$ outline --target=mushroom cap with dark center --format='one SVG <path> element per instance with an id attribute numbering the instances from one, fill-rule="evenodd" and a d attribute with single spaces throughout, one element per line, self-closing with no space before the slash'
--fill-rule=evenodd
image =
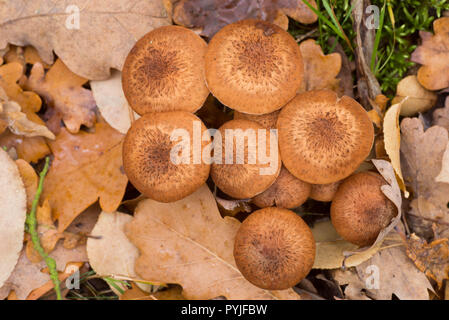
<path id="1" fill-rule="evenodd" d="M 210 41 L 206 55 L 206 76 L 207 86 L 215 97 L 223 104 L 242 113 L 257 114 L 269 113 L 279 109 L 294 97 L 301 84 L 303 77 L 303 62 L 299 47 L 293 37 L 276 25 L 264 21 L 248 19 L 231 24 L 221 29 Z"/>
<path id="2" fill-rule="evenodd" d="M 123 163 L 124 169 L 131 183 L 144 195 L 159 202 L 171 202 L 179 200 L 191 194 L 204 184 L 209 175 L 210 166 L 202 161 L 195 163 L 193 153 L 193 124 L 196 120 L 201 126 L 201 132 L 207 130 L 199 118 L 190 113 L 181 111 L 146 114 L 133 123 L 125 138 L 123 148 Z M 175 145 L 179 144 L 180 140 L 170 141 L 173 130 L 182 129 L 190 135 L 189 159 L 188 163 L 177 163 L 172 160 L 171 153 Z M 201 151 L 207 143 L 202 142 Z"/>
<path id="3" fill-rule="evenodd" d="M 223 192 L 232 197 L 238 199 L 249 199 L 269 188 L 274 182 L 279 174 L 281 166 L 281 162 L 277 145 L 275 150 L 271 150 L 270 143 L 270 131 L 265 129 L 257 123 L 249 120 L 232 120 L 227 122 L 219 128 L 222 138 L 222 160 L 220 164 L 215 161 L 212 165 L 211 170 L 211 176 L 214 182 Z M 259 156 L 259 131 L 266 135 L 266 140 L 265 153 L 267 157 L 275 153 L 277 157 L 277 161 L 273 163 L 271 168 L 268 162 L 264 163 Z M 226 157 L 232 157 L 232 163 Z M 227 132 L 234 133 L 227 137 Z M 253 136 L 253 140 L 248 138 Z M 225 148 L 228 143 L 229 148 Z M 217 147 L 213 152 L 217 152 Z M 230 147 L 232 143 L 232 150 Z"/>
<path id="4" fill-rule="evenodd" d="M 397 209 L 393 203 L 384 195 L 381 189 L 381 185 L 387 185 L 386 181 L 377 173 L 369 172 L 363 172 L 355 174 L 347 179 L 340 185 L 331 205 L 331 220 L 337 232 L 346 240 L 360 246 L 368 246 L 374 243 L 381 230 L 388 226 L 393 218 L 398 214 Z"/>
<path id="5" fill-rule="evenodd" d="M 261 288 L 271 290 L 283 290 L 294 286 L 307 276 L 313 265 L 315 257 L 315 242 L 311 231 L 305 222 L 300 217 L 290 210 L 273 207 L 259 210 L 251 214 L 241 225 L 236 235 L 234 247 L 234 257 L 237 267 L 248 281 Z"/>
<path id="6" fill-rule="evenodd" d="M 283 164 L 297 178 L 312 184 L 328 184 L 345 178 L 354 172 L 369 154 L 374 140 L 374 129 L 367 113 L 360 104 L 350 97 L 345 96 L 339 99 L 334 92 L 326 90 L 308 92 L 298 95 L 283 108 L 278 118 L 277 126 L 279 137 L 279 145 Z"/>
<path id="7" fill-rule="evenodd" d="M 311 185 L 298 179 L 289 173 L 285 167 L 282 167 L 279 175 L 275 182 L 265 191 L 252 199 L 252 202 L 260 208 L 264 208 L 274 206 L 290 209 L 298 207 L 305 203 L 309 196 L 311 189 Z"/>
<path id="8" fill-rule="evenodd" d="M 124 93 L 131 107 L 140 115 L 151 112 L 177 111 L 185 111 L 194 112 L 202 106 L 209 93 L 205 83 L 204 72 L 204 61 L 207 45 L 204 40 L 190 30 L 179 26 L 164 26 L 151 31 L 137 42 L 128 55 L 124 64 L 122 75 L 122 84 Z"/>

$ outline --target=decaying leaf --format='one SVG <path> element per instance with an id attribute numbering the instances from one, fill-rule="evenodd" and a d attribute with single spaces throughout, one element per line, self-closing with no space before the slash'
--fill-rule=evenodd
<path id="1" fill-rule="evenodd" d="M 134 112 L 132 110 L 128 104 L 123 92 L 121 80 L 121 72 L 117 71 L 113 71 L 110 79 L 99 81 L 90 81 L 92 92 L 98 108 L 104 119 L 108 122 L 110 126 L 117 130 L 121 133 L 126 134 L 130 126 L 133 119 L 137 119 L 139 116 Z"/>
<path id="2" fill-rule="evenodd" d="M 103 211 L 99 217 L 98 221 L 91 233 L 92 237 L 87 240 L 87 251 L 90 264 L 97 274 L 101 276 L 117 276 L 134 279 L 138 279 L 134 269 L 135 261 L 139 255 L 138 249 L 129 241 L 124 232 L 124 226 L 133 219 L 131 215 L 118 212 L 108 213 Z"/>
<path id="3" fill-rule="evenodd" d="M 433 114 L 433 125 L 437 125 L 445 128 L 449 131 L 449 98 L 446 98 L 445 105 L 445 107 L 436 109 Z"/>
<path id="4" fill-rule="evenodd" d="M 18 260 L 22 245 L 24 234 L 24 228 L 26 216 L 26 206 L 27 202 L 25 188 L 18 169 L 15 163 L 4 150 L 0 149 L 0 240 L 0 286 L 1 288 L 13 271 Z"/>
<path id="5" fill-rule="evenodd" d="M 445 224 L 445 227 L 439 226 L 437 230 L 446 229 L 449 222 L 449 183 L 439 182 L 435 180 L 442 170 L 442 161 L 449 142 L 448 134 L 448 130 L 438 126 L 434 126 L 424 131 L 423 125 L 418 118 L 405 118 L 401 124 L 402 137 L 401 150 L 401 158 L 405 181 L 408 187 L 413 193 L 413 199 L 410 204 L 410 211 L 408 215 L 413 231 L 426 239 L 433 238 L 432 223 L 440 223 Z M 447 230 L 442 236 L 448 235 Z"/>
<path id="6" fill-rule="evenodd" d="M 432 108 L 435 104 L 437 100 L 437 95 L 433 92 L 426 89 L 419 83 L 417 77 L 414 75 L 410 75 L 401 80 L 397 85 L 396 96 L 392 101 L 393 105 L 398 103 L 403 102 L 400 112 L 401 116 L 412 116 L 421 112 L 424 112 Z M 405 101 L 402 101 L 407 97 L 409 98 Z"/>
<path id="7" fill-rule="evenodd" d="M 88 80 L 77 75 L 70 71 L 59 58 L 46 74 L 42 63 L 36 63 L 33 67 L 30 75 L 26 83 L 27 88 L 37 93 L 45 99 L 47 105 L 55 109 L 53 115 L 60 115 L 70 133 L 74 133 L 78 132 L 81 125 L 92 127 L 95 121 L 95 109 L 96 105 L 91 91 L 82 87 Z"/>
<path id="8" fill-rule="evenodd" d="M 38 178 L 37 174 L 32 166 L 27 162 L 22 159 L 16 160 L 16 164 L 20 173 L 26 192 L 27 202 L 27 206 L 28 212 L 31 208 L 38 185 Z"/>
<path id="9" fill-rule="evenodd" d="M 300 48 L 304 62 L 304 79 L 301 86 L 301 91 L 305 91 L 327 89 L 338 91 L 340 90 L 339 83 L 340 81 L 337 77 L 341 69 L 342 61 L 341 57 L 339 53 L 334 53 L 327 55 L 324 54 L 320 46 L 313 39 L 309 39 L 300 44 Z"/>
<path id="10" fill-rule="evenodd" d="M 440 182 L 444 183 L 449 184 L 449 141 L 448 144 L 443 156 L 442 162 L 442 166 L 441 171 L 435 179 L 436 182 Z"/>
<path id="11" fill-rule="evenodd" d="M 449 17 L 444 17 L 434 21 L 433 26 L 435 34 L 423 31 L 419 32 L 423 43 L 412 54 L 411 60 L 415 62 L 423 65 L 418 72 L 418 80 L 422 86 L 429 90 L 439 90 L 449 87 L 449 65 L 447 62 L 449 58 Z"/>
<path id="12" fill-rule="evenodd" d="M 40 136 L 45 137 L 49 139 L 54 139 L 55 137 L 53 133 L 44 125 L 29 120 L 26 114 L 22 112 L 21 107 L 18 103 L 14 101 L 4 100 L 0 97 L 0 120 L 3 120 L 7 125 L 11 132 L 17 135 L 28 137 L 35 137 Z M 4 90 L 1 88 L 0 86 L 0 90 Z"/>
<path id="13" fill-rule="evenodd" d="M 137 286 L 133 282 L 132 288 L 127 290 L 120 296 L 120 300 L 186 300 L 182 295 L 182 288 L 179 286 L 173 286 L 164 290 L 155 292 L 150 294 L 142 290 Z"/>
<path id="14" fill-rule="evenodd" d="M 428 290 L 432 290 L 432 287 L 424 273 L 418 270 L 413 263 L 407 256 L 404 247 L 392 247 L 387 249 L 379 251 L 372 258 L 356 267 L 358 275 L 365 285 L 366 295 L 377 300 L 392 300 L 392 293 L 402 300 L 425 300 L 429 299 Z"/>
<path id="15" fill-rule="evenodd" d="M 73 0 L 69 4 L 61 0 L 39 0 L 32 3 L 24 3 L 13 0 L 2 1 L 2 9 L 0 13 L 0 49 L 5 48 L 9 43 L 21 46 L 30 45 L 36 48 L 43 60 L 52 65 L 54 57 L 53 52 L 75 73 L 89 79 L 101 80 L 108 77 L 110 68 L 121 70 L 126 56 L 136 41 L 149 31 L 160 26 L 171 24 L 161 0 L 151 1 L 130 0 L 125 3 L 120 0 L 112 0 L 105 2 L 91 2 L 87 3 L 83 0 Z"/>
<path id="16" fill-rule="evenodd" d="M 358 246 L 350 243 L 341 238 L 341 236 L 337 233 L 330 220 L 327 220 L 315 223 L 312 229 L 316 243 L 316 254 L 313 269 L 335 269 L 340 268 L 344 265 L 346 267 L 351 267 L 356 266 L 367 260 L 377 252 L 380 248 L 381 244 L 362 252 L 353 254 L 353 255 L 345 259 L 345 252 L 356 251 Z"/>
<path id="17" fill-rule="evenodd" d="M 404 192 L 406 199 L 409 194 L 405 187 L 405 185 L 402 173 L 400 152 L 401 138 L 399 123 L 399 118 L 401 111 L 402 106 L 405 101 L 402 101 L 401 103 L 391 106 L 387 111 L 384 118 L 383 125 L 384 144 L 385 150 L 387 154 L 391 161 L 391 165 L 392 165 L 397 176 L 399 185 Z"/>
<path id="18" fill-rule="evenodd" d="M 125 232 L 127 236 L 140 252 L 140 256 L 136 261 L 135 270 L 137 274 L 145 280 L 159 282 L 180 284 L 183 288 L 183 295 L 188 299 L 209 299 L 221 296 L 231 299 L 299 299 L 298 295 L 291 290 L 275 291 L 267 291 L 256 287 L 243 278 L 235 264 L 233 256 L 234 237 L 240 224 L 236 219 L 229 217 L 221 218 L 214 197 L 205 184 L 198 191 L 182 200 L 172 203 L 161 203 L 148 199 L 139 203 L 133 221 L 126 225 Z"/>
<path id="19" fill-rule="evenodd" d="M 201 35 L 210 38 L 223 27 L 228 24 L 245 19 L 249 18 L 266 20 L 271 22 L 275 21 L 279 10 L 283 12 L 292 18 L 302 23 L 314 23 L 317 19 L 317 15 L 304 4 L 302 0 L 266 0 L 262 1 L 256 0 L 242 0 L 238 1 L 230 0 L 179 0 L 173 7 L 173 20 L 178 24 L 187 27 L 201 30 Z M 315 0 L 308 0 L 315 8 L 316 6 Z"/>
<path id="20" fill-rule="evenodd" d="M 84 210 L 99 199 L 101 208 L 105 211 L 112 212 L 116 210 L 120 203 L 124 194 L 127 183 L 127 178 L 122 167 L 122 143 L 123 135 L 118 132 L 105 123 L 97 123 L 95 127 L 95 133 L 89 133 L 82 131 L 75 135 L 70 134 L 67 130 L 62 129 L 56 140 L 50 143 L 50 147 L 55 157 L 52 163 L 44 184 L 43 199 L 48 198 L 54 214 L 59 221 L 58 228 L 60 232 L 64 231 L 71 222 Z"/>
<path id="21" fill-rule="evenodd" d="M 434 240 L 433 242 L 429 243 L 414 234 L 410 237 L 411 238 L 406 240 L 406 252 L 408 256 L 415 264 L 419 270 L 423 272 L 429 277 L 435 280 L 440 288 L 441 288 L 445 279 L 449 279 L 449 240 L 446 238 Z"/>
<path id="22" fill-rule="evenodd" d="M 47 155 L 50 154 L 50 150 L 47 144 L 45 139 L 41 137 L 35 137 L 29 138 L 16 135 L 7 130 L 0 135 L 0 147 L 4 147 L 9 150 L 15 148 L 18 158 L 22 159 L 27 162 L 32 162 L 36 163 Z"/>

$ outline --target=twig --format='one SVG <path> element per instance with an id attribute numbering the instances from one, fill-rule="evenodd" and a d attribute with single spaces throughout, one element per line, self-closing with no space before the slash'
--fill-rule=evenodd
<path id="1" fill-rule="evenodd" d="M 58 300 L 62 300 L 62 297 L 60 287 L 60 283 L 56 267 L 56 263 L 54 259 L 49 257 L 50 256 L 46 253 L 41 244 L 37 229 L 37 225 L 36 212 L 40 197 L 42 193 L 44 179 L 48 171 L 49 167 L 49 157 L 46 157 L 45 161 L 45 165 L 43 169 L 40 174 L 39 182 L 37 190 L 34 198 L 32 203 L 32 207 L 30 212 L 27 217 L 26 223 L 34 248 L 40 255 L 45 262 L 48 268 L 50 273 L 50 277 L 54 285 L 54 289 Z"/>

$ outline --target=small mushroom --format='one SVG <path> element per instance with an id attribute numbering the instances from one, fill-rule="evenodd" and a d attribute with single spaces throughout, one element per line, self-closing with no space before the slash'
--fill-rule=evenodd
<path id="1" fill-rule="evenodd" d="M 191 113 L 180 111 L 171 111 L 173 112 L 153 113 L 146 114 L 133 123 L 124 140 L 123 149 L 123 164 L 125 172 L 132 184 L 144 195 L 159 202 L 173 202 L 181 199 L 191 194 L 206 182 L 210 171 L 210 165 L 201 161 L 195 162 L 193 158 L 196 151 L 193 147 L 193 133 L 194 123 L 200 124 L 202 134 L 207 129 L 199 118 Z M 185 145 L 180 144 L 179 139 L 171 139 L 175 130 L 184 130 L 188 135 Z M 177 150 L 176 145 L 185 146 L 186 150 Z M 207 143 L 203 141 L 199 153 Z M 185 151 L 185 158 L 181 157 L 181 151 Z M 180 154 L 179 158 L 175 156 Z"/>
<path id="2" fill-rule="evenodd" d="M 311 191 L 309 197 L 314 200 L 316 201 L 325 202 L 331 202 L 336 193 L 340 184 L 341 184 L 341 180 L 336 182 L 327 184 L 315 184 L 311 185 Z"/>
<path id="3" fill-rule="evenodd" d="M 206 76 L 207 86 L 215 97 L 223 104 L 242 113 L 257 114 L 269 113 L 279 109 L 294 97 L 302 82 L 304 71 L 303 61 L 299 47 L 294 39 L 290 34 L 273 24 L 264 21 L 249 19 L 230 24 L 221 29 L 210 41 L 206 55 Z"/>
<path id="4" fill-rule="evenodd" d="M 259 210 L 252 213 L 241 225 L 236 235 L 234 247 L 234 259 L 239 270 L 248 281 L 261 288 L 271 290 L 283 290 L 294 286 L 307 276 L 313 265 L 315 257 L 315 242 L 311 231 L 302 218 L 290 210 L 273 207 Z"/>
<path id="5" fill-rule="evenodd" d="M 285 167 L 282 167 L 279 175 L 275 182 L 264 192 L 254 197 L 252 201 L 254 204 L 261 208 L 276 206 L 282 208 L 292 209 L 301 206 L 308 198 L 311 191 L 311 185 L 298 179 L 289 173 Z"/>
<path id="6" fill-rule="evenodd" d="M 280 113 L 277 124 L 281 157 L 284 165 L 290 172 L 299 179 L 312 184 L 326 184 L 338 181 L 347 177 L 356 170 L 369 154 L 374 140 L 374 129 L 367 113 L 360 104 L 353 99 L 346 96 L 339 98 L 335 92 L 328 90 L 311 91 L 297 95 L 294 99 L 285 106 Z"/>
<path id="7" fill-rule="evenodd" d="M 191 30 L 178 26 L 164 26 L 151 31 L 138 41 L 128 55 L 124 64 L 122 75 L 122 84 L 124 93 L 132 109 L 141 115 L 151 112 L 178 111 L 194 112 L 202 106 L 210 92 L 205 85 L 204 70 L 205 56 L 207 45 L 205 41 Z"/>
<path id="8" fill-rule="evenodd" d="M 243 119 L 253 121 L 258 123 L 267 129 L 276 129 L 277 120 L 280 112 L 280 110 L 278 110 L 271 113 L 269 113 L 261 115 L 256 115 L 243 113 L 236 111 L 234 111 L 234 119 Z"/>
<path id="9" fill-rule="evenodd" d="M 281 162 L 278 149 L 276 144 L 276 150 L 272 150 L 270 140 L 271 131 L 265 130 L 260 124 L 247 120 L 232 120 L 227 122 L 218 129 L 222 136 L 221 157 L 221 163 L 214 161 L 211 168 L 211 176 L 215 184 L 226 194 L 236 199 L 249 199 L 266 190 L 273 184 L 279 174 L 281 166 Z M 259 146 L 259 135 L 263 132 L 266 136 L 266 146 Z M 268 161 L 262 161 L 259 149 L 265 147 L 265 154 Z M 218 145 L 213 152 L 217 152 Z"/>
<path id="10" fill-rule="evenodd" d="M 373 244 L 381 230 L 388 226 L 393 218 L 398 214 L 397 209 L 393 203 L 385 196 L 381 190 L 381 186 L 387 184 L 379 174 L 371 172 L 362 172 L 353 175 L 347 179 L 340 185 L 331 205 L 331 221 L 339 235 L 350 242 L 360 246 L 368 246 Z"/>

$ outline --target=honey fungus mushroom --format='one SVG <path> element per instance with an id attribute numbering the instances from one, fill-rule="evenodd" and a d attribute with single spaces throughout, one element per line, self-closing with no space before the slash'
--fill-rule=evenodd
<path id="1" fill-rule="evenodd" d="M 272 112 L 281 108 L 294 97 L 302 82 L 304 70 L 303 61 L 299 47 L 293 37 L 276 25 L 264 21 L 249 19 L 230 24 L 221 29 L 210 41 L 206 55 L 206 80 L 208 88 L 217 99 L 226 106 L 243 113 L 256 114 L 263 114 Z"/>
<path id="2" fill-rule="evenodd" d="M 201 107 L 209 94 L 204 77 L 204 59 L 207 47 L 206 42 L 191 30 L 177 26 L 165 26 L 153 30 L 148 33 L 137 42 L 128 55 L 124 64 L 122 75 L 122 84 L 124 93 L 132 109 L 141 115 L 151 112 L 182 111 L 194 112 Z"/>
<path id="3" fill-rule="evenodd" d="M 381 186 L 387 184 L 385 180 L 378 174 L 373 172 L 362 172 L 353 175 L 345 180 L 339 187 L 335 195 L 331 205 L 331 221 L 339 235 L 349 242 L 353 243 L 360 246 L 368 246 L 373 244 L 381 230 L 388 226 L 393 218 L 398 214 L 397 209 L 393 203 L 385 196 L 381 190 Z"/>
<path id="4" fill-rule="evenodd" d="M 354 172 L 370 153 L 374 139 L 374 129 L 367 113 L 360 104 L 353 99 L 346 96 L 338 98 L 336 93 L 329 90 L 322 90 L 303 93 L 298 95 L 282 109 L 279 115 L 277 124 L 279 139 L 279 145 L 282 161 L 287 169 L 300 180 L 313 184 L 328 184 L 344 179 Z"/>
<path id="5" fill-rule="evenodd" d="M 248 281 L 261 288 L 271 290 L 280 290 L 292 287 L 305 278 L 312 268 L 315 257 L 315 242 L 311 231 L 305 222 L 300 217 L 290 210 L 273 207 L 259 210 L 252 213 L 241 225 L 236 235 L 234 247 L 234 259 L 239 270 Z"/>
<path id="6" fill-rule="evenodd" d="M 265 114 L 260 115 L 256 115 L 243 113 L 236 111 L 234 111 L 234 119 L 243 119 L 253 121 L 258 123 L 267 129 L 276 129 L 277 127 L 277 121 L 280 111 L 281 110 L 278 110 L 273 112 Z"/>
<path id="7" fill-rule="evenodd" d="M 279 175 L 275 182 L 264 192 L 254 197 L 252 201 L 257 207 L 264 208 L 274 206 L 290 209 L 298 207 L 305 203 L 309 196 L 311 191 L 311 185 L 298 179 L 289 173 L 285 167 L 282 167 Z"/>
<path id="8" fill-rule="evenodd" d="M 326 184 L 315 184 L 311 185 L 311 189 L 309 197 L 314 200 L 317 201 L 324 202 L 328 202 L 332 201 L 338 189 L 338 188 L 342 181 L 337 181 L 337 182 Z"/>
<path id="9" fill-rule="evenodd" d="M 207 130 L 199 118 L 190 113 L 181 111 L 171 111 L 173 112 L 153 113 L 146 114 L 133 123 L 124 140 L 123 149 L 123 165 L 127 176 L 136 189 L 149 198 L 161 202 L 171 202 L 179 200 L 191 194 L 204 184 L 209 175 L 210 165 L 200 161 L 194 162 L 193 131 L 194 125 L 199 126 L 202 134 Z M 188 134 L 185 147 L 188 152 L 183 159 L 177 152 L 176 145 L 180 146 L 180 141 L 173 139 L 175 130 L 181 130 Z M 201 147 L 201 151 L 207 143 L 203 141 Z"/>
<path id="10" fill-rule="evenodd" d="M 274 134 L 257 123 L 249 120 L 232 120 L 227 122 L 219 128 L 222 139 L 221 148 L 217 144 L 214 148 L 215 153 L 221 149 L 221 163 L 214 161 L 211 168 L 211 176 L 214 182 L 223 192 L 232 197 L 238 199 L 248 199 L 253 197 L 269 188 L 274 182 L 279 174 L 281 166 L 281 162 L 277 145 L 276 141 L 277 139 Z M 265 135 L 265 145 L 258 144 L 262 137 L 261 134 Z"/>

